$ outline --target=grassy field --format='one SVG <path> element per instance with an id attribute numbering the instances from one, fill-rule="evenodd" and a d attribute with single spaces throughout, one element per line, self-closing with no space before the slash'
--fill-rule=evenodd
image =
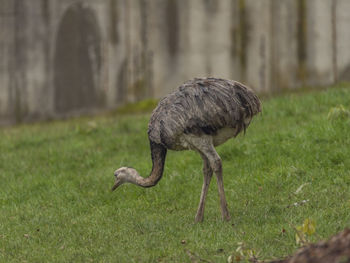
<path id="1" fill-rule="evenodd" d="M 343 85 L 319 92 L 281 96 L 263 100 L 263 114 L 254 119 L 245 136 L 241 135 L 216 149 L 223 160 L 225 189 L 232 218 L 230 222 L 222 222 L 220 212 L 215 176 L 209 190 L 204 222 L 200 224 L 193 223 L 203 179 L 201 158 L 194 152 L 168 152 L 164 176 L 155 188 L 144 189 L 131 185 L 123 185 L 114 192 L 109 191 L 114 182 L 113 171 L 119 167 L 127 165 L 138 169 L 141 175 L 147 176 L 151 168 L 151 163 L 147 133 L 149 114 L 104 116 L 21 126 L 0 129 L 0 262 L 219 262 L 225 262 L 241 242 L 258 253 L 259 259 L 270 259 L 291 254 L 297 247 L 293 226 L 301 225 L 306 217 L 316 221 L 316 233 L 310 239 L 314 241 L 328 237 L 350 225 L 350 118 L 345 116 L 328 119 L 328 114 L 332 108 L 342 104 L 346 109 L 350 110 L 350 86 Z"/>

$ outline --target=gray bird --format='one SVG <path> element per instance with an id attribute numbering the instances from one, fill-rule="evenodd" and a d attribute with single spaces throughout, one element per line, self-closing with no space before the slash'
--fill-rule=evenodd
<path id="1" fill-rule="evenodd" d="M 238 135 L 241 131 L 245 131 L 249 125 L 253 116 L 261 112 L 261 103 L 257 96 L 247 87 L 236 81 L 213 78 L 197 78 L 186 82 L 176 91 L 168 95 L 162 99 L 152 113 L 148 127 L 148 132 L 153 166 L 150 175 L 144 179 L 134 168 L 122 167 L 115 171 L 115 183 L 112 190 L 127 182 L 143 187 L 154 187 L 162 177 L 163 173 L 167 150 L 193 150 L 198 152 L 202 158 L 204 163 L 203 168 L 204 180 L 201 193 L 199 205 L 195 219 L 196 223 L 203 221 L 206 196 L 213 172 L 216 174 L 222 217 L 225 221 L 230 219 L 224 192 L 222 169 L 222 162 L 215 148 L 229 139 Z"/>

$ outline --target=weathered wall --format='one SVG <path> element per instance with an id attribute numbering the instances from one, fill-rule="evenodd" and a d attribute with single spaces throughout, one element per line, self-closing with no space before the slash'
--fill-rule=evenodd
<path id="1" fill-rule="evenodd" d="M 16 122 L 34 119 L 52 118 L 104 109 L 115 108 L 124 103 L 136 101 L 148 97 L 160 97 L 173 90 L 186 80 L 194 77 L 209 76 L 235 79 L 246 83 L 258 91 L 264 92 L 307 85 L 326 85 L 339 81 L 350 81 L 350 1 L 344 0 L 148 0 L 0 0 L 0 123 Z"/>
<path id="2" fill-rule="evenodd" d="M 350 22 L 350 17 L 349 13 L 350 7 L 350 1 L 346 0 L 337 0 L 336 3 L 337 3 L 333 10 L 334 10 L 335 14 L 335 36 L 336 40 L 333 47 L 335 52 L 335 56 L 334 57 L 335 61 L 336 69 L 335 68 L 336 79 L 342 81 L 350 81 L 350 26 L 349 28 Z"/>

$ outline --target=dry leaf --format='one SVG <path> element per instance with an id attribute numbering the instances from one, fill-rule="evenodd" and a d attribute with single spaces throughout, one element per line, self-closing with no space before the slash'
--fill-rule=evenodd
<path id="1" fill-rule="evenodd" d="M 316 226 L 315 221 L 310 219 L 305 219 L 304 223 L 303 224 L 303 232 L 309 234 L 307 235 L 311 235 L 315 232 Z"/>
<path id="2" fill-rule="evenodd" d="M 300 193 L 303 187 L 309 184 L 310 183 L 305 183 L 301 185 L 300 185 L 296 191 L 295 190 L 295 194 L 296 194 Z"/>

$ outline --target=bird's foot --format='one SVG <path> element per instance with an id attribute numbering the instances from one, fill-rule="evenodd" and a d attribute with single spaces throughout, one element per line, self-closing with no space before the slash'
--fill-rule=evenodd
<path id="1" fill-rule="evenodd" d="M 197 214 L 195 218 L 195 223 L 199 223 L 203 222 L 204 216 L 203 215 L 199 215 Z"/>
<path id="2" fill-rule="evenodd" d="M 225 221 L 229 221 L 231 218 L 229 213 L 227 212 L 226 212 L 222 214 L 222 219 Z"/>

